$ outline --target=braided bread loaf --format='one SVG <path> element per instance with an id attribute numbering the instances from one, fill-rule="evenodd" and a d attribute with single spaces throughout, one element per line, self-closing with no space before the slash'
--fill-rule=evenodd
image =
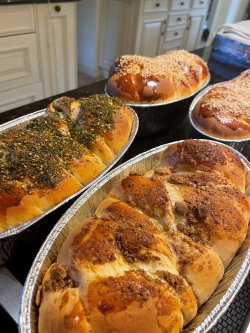
<path id="1" fill-rule="evenodd" d="M 134 55 L 125 55 L 117 59 L 111 67 L 109 78 L 106 86 L 107 92 L 110 96 L 116 96 L 129 103 L 157 103 L 174 101 L 191 95 L 202 87 L 208 79 L 209 75 L 208 69 L 206 64 L 201 58 L 196 55 L 183 50 L 169 52 L 163 55 L 152 58 Z"/>
<path id="2" fill-rule="evenodd" d="M 132 125 L 133 118 L 131 110 L 115 98 L 111 99 L 103 95 L 95 95 L 90 97 L 77 100 L 72 98 L 64 97 L 57 99 L 48 106 L 46 115 L 33 119 L 21 129 L 8 130 L 0 135 L 0 232 L 12 228 L 45 212 L 77 191 L 96 176 L 111 162 L 124 146 L 129 137 Z"/>
<path id="3" fill-rule="evenodd" d="M 225 269 L 244 240 L 246 235 L 250 216 L 250 201 L 244 193 L 245 189 L 246 170 L 238 156 L 227 147 L 202 141 L 188 140 L 177 144 L 170 145 L 162 155 L 156 168 L 143 175 L 133 173 L 120 179 L 113 187 L 109 194 L 96 209 L 95 215 L 84 220 L 70 233 L 59 252 L 56 262 L 50 266 L 45 275 L 42 284 L 41 302 L 39 312 L 39 333 L 57 332 L 132 333 L 178 332 L 196 316 L 198 307 L 208 299 L 223 276 Z"/>

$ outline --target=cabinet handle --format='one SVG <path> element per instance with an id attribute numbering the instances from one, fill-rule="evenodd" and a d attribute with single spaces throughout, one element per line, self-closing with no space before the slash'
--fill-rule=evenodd
<path id="1" fill-rule="evenodd" d="M 198 3 L 203 4 L 204 4 L 204 1 L 201 1 Z"/>
<path id="2" fill-rule="evenodd" d="M 156 3 L 155 5 L 156 7 L 160 7 L 160 3 Z"/>
<path id="3" fill-rule="evenodd" d="M 174 36 L 178 36 L 178 32 L 176 32 L 175 31 Z"/>
<path id="4" fill-rule="evenodd" d="M 184 2 L 180 2 L 180 4 L 182 7 L 185 3 Z"/>
<path id="5" fill-rule="evenodd" d="M 178 16 L 177 21 L 181 21 L 181 17 L 179 17 Z"/>
<path id="6" fill-rule="evenodd" d="M 54 7 L 54 9 L 56 12 L 60 12 L 61 10 L 61 6 L 57 5 Z"/>

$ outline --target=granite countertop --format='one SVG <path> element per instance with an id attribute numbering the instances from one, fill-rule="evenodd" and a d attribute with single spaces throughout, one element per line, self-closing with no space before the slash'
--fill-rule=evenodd
<path id="1" fill-rule="evenodd" d="M 45 3 L 56 3 L 69 2 L 73 2 L 82 1 L 80 0 L 0 0 L 0 5 L 13 5 L 28 4 Z"/>

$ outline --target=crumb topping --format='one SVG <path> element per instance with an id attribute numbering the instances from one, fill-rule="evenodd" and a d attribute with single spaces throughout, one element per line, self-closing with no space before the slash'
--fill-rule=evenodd
<path id="1" fill-rule="evenodd" d="M 50 267 L 49 276 L 43 283 L 43 288 L 45 292 L 49 292 L 53 291 L 53 292 L 64 289 L 74 287 L 75 285 L 73 281 L 68 274 L 65 268 L 66 267 L 64 267 L 57 263 L 55 263 Z"/>
<path id="2" fill-rule="evenodd" d="M 202 163 L 210 165 L 214 165 L 218 164 L 220 165 L 224 165 L 226 160 L 225 156 L 223 153 L 223 151 L 217 148 L 216 145 L 213 145 L 208 142 L 203 142 L 192 140 L 186 140 L 185 142 L 177 144 L 177 153 L 180 159 L 184 161 L 190 162 L 192 164 L 196 165 L 197 163 L 202 164 Z"/>
<path id="3" fill-rule="evenodd" d="M 150 262 L 160 260 L 160 258 L 151 250 L 157 250 L 157 246 L 160 241 L 157 237 L 158 231 L 151 221 L 145 216 L 121 202 L 116 202 L 107 207 L 106 220 L 96 219 L 97 225 L 91 233 L 91 236 L 84 241 L 84 233 L 82 232 L 75 237 L 71 247 L 74 259 L 91 262 L 93 264 L 102 264 L 116 260 L 116 256 L 121 256 L 129 263 L 133 263 L 138 261 L 143 262 Z M 164 247 L 164 243 L 160 245 Z"/>
<path id="4" fill-rule="evenodd" d="M 178 302 L 172 297 L 166 294 L 167 290 L 165 284 L 158 279 L 151 278 L 144 270 L 126 271 L 123 276 L 100 278 L 90 283 L 88 290 L 88 302 L 90 310 L 97 307 L 101 313 L 105 315 L 122 311 L 126 309 L 132 303 L 137 303 L 141 308 L 147 301 L 152 300 L 155 304 L 156 310 L 159 315 L 169 314 L 177 308 L 179 307 Z"/>

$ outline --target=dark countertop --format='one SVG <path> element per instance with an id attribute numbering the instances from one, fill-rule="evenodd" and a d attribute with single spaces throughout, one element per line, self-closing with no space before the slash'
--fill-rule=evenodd
<path id="1" fill-rule="evenodd" d="M 23 242 L 19 244 L 14 248 L 12 257 L 6 266 L 19 281 L 23 284 L 37 252 L 42 244 L 48 233 L 60 217 L 71 205 L 75 199 L 73 199 L 44 218 L 39 226 L 35 231 L 32 244 Z M 248 277 L 236 298 L 229 308 L 219 321 L 210 331 L 215 333 L 224 332 L 244 332 L 246 323 L 248 322 L 250 310 L 250 277 Z M 136 138 L 127 152 L 119 163 L 121 163 L 144 151 L 162 144 L 169 142 L 193 137 L 193 135 L 187 116 L 182 122 L 173 128 L 165 132 L 153 135 L 155 136 L 141 138 L 137 137 Z M 0 114 L 0 124 L 24 115 L 44 108 L 57 97 L 65 95 L 77 98 L 97 93 L 103 93 L 106 80 L 103 80 L 90 85 L 66 92 L 62 94 L 29 104 Z M 15 323 L 11 319 L 0 307 L 0 316 L 7 329 L 3 332 L 17 332 L 17 328 Z M 218 71 L 214 71 L 213 63 L 210 60 L 208 63 L 211 74 L 211 84 L 220 82 L 225 80 Z M 209 51 L 202 49 L 195 52 L 201 56 L 209 58 Z M 231 319 L 234 318 L 232 324 L 228 324 Z M 228 327 L 234 327 L 231 329 Z"/>
<path id="2" fill-rule="evenodd" d="M 3 5 L 15 5 L 28 4 L 45 3 L 56 3 L 73 2 L 77 2 L 82 0 L 0 0 L 0 6 Z"/>

